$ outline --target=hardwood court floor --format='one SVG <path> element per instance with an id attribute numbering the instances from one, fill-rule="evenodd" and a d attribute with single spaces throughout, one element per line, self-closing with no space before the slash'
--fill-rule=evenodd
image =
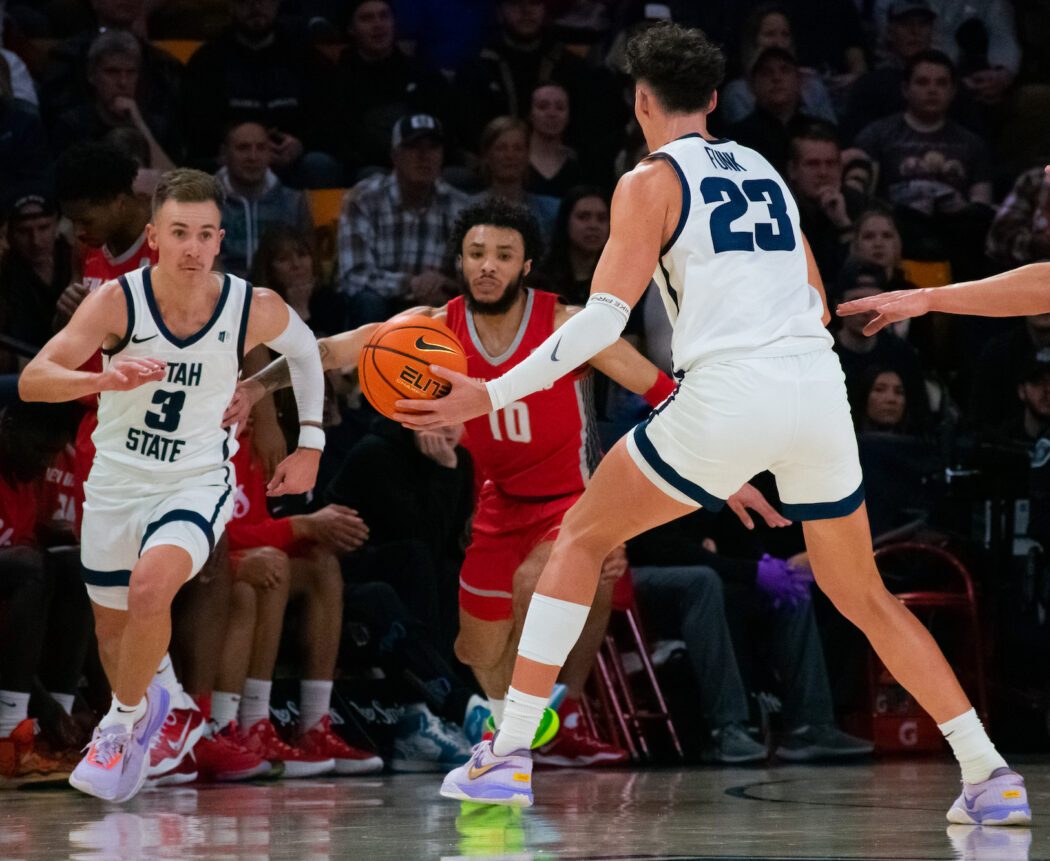
<path id="1" fill-rule="evenodd" d="M 325 859 L 602 859 L 794 859 L 854 859 L 1010 861 L 1050 860 L 1050 782 L 1050 757 L 1028 757 L 1014 763 L 1025 775 L 1037 822 L 1032 829 L 948 826 L 944 814 L 958 790 L 956 765 L 943 759 L 881 760 L 846 766 L 780 766 L 773 768 L 672 768 L 645 770 L 542 771 L 535 777 L 538 805 L 526 811 L 476 806 L 471 809 L 437 796 L 441 774 L 405 775 L 179 787 L 145 791 L 126 805 L 112 805 L 63 788 L 0 791 L 0 859 L 65 859 L 231 859 L 314 861 Z"/>

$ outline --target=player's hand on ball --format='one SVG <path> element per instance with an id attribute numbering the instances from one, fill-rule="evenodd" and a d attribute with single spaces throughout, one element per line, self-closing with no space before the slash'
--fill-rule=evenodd
<path id="1" fill-rule="evenodd" d="M 748 513 L 748 508 L 761 516 L 769 527 L 778 527 L 790 525 L 791 521 L 783 517 L 765 498 L 762 493 L 748 483 L 742 486 L 740 490 L 730 496 L 727 502 L 730 508 L 737 516 L 745 527 L 750 530 L 754 528 L 754 521 Z"/>
<path id="2" fill-rule="evenodd" d="M 278 464 L 273 477 L 267 486 L 267 496 L 275 496 L 304 493 L 312 489 L 315 483 L 321 453 L 319 449 L 298 448 Z"/>
<path id="3" fill-rule="evenodd" d="M 113 361 L 107 369 L 98 375 L 98 391 L 125 391 L 133 389 L 146 383 L 160 381 L 166 376 L 166 362 L 150 358 L 121 358 Z"/>
<path id="4" fill-rule="evenodd" d="M 847 316 L 866 313 L 872 315 L 872 319 L 864 326 L 863 333 L 868 336 L 873 335 L 885 327 L 899 321 L 924 315 L 928 312 L 928 298 L 925 289 L 912 289 L 890 292 L 879 295 L 854 300 L 838 305 L 836 312 L 838 316 Z"/>
<path id="5" fill-rule="evenodd" d="M 433 375 L 446 379 L 451 385 L 450 391 L 443 397 L 436 399 L 403 399 L 396 402 L 393 419 L 414 430 L 423 430 L 462 423 L 492 411 L 492 404 L 486 387 L 483 382 L 438 365 L 430 365 L 430 371 Z"/>

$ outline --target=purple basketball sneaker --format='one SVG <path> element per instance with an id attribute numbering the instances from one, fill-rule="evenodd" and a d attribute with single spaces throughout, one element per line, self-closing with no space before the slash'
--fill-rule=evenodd
<path id="1" fill-rule="evenodd" d="M 505 756 L 495 755 L 492 750 L 492 739 L 486 739 L 474 746 L 470 760 L 452 771 L 445 777 L 440 792 L 442 796 L 458 800 L 524 807 L 530 807 L 533 802 L 531 783 L 532 760 L 528 750 L 517 750 Z"/>
<path id="2" fill-rule="evenodd" d="M 169 709 L 170 697 L 168 692 L 160 686 L 151 684 L 147 692 L 146 712 L 129 731 L 119 724 L 96 728 L 88 752 L 74 770 L 69 779 L 71 785 L 83 792 L 109 801 L 122 802 L 131 798 L 142 788 L 149 767 L 151 742 L 163 725 Z"/>
<path id="3" fill-rule="evenodd" d="M 1031 813 L 1022 776 L 1006 767 L 997 768 L 985 781 L 971 784 L 964 782 L 962 792 L 946 814 L 951 823 L 977 825 L 1025 825 L 1031 822 Z"/>

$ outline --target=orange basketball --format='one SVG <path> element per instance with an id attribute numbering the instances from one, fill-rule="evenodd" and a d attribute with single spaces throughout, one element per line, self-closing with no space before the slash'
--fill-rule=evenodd
<path id="1" fill-rule="evenodd" d="M 431 374 L 429 367 L 432 363 L 466 374 L 467 360 L 462 346 L 453 332 L 441 322 L 423 315 L 408 315 L 395 318 L 382 325 L 363 348 L 359 360 L 359 377 L 364 395 L 376 410 L 388 417 L 392 417 L 398 400 L 410 398 L 421 399 L 439 398 L 448 393 L 450 387 L 446 379 Z"/>

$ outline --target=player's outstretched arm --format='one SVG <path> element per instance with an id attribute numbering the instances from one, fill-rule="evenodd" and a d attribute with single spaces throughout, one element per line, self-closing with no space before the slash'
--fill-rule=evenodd
<path id="1" fill-rule="evenodd" d="M 988 278 L 939 287 L 914 290 L 897 291 L 844 303 L 836 308 L 839 316 L 874 312 L 874 318 L 864 327 L 864 333 L 870 335 L 895 322 L 931 312 L 997 317 L 1026 316 L 1050 312 L 1050 263 L 1035 263 Z"/>
<path id="2" fill-rule="evenodd" d="M 166 363 L 153 359 L 116 359 L 102 373 L 77 370 L 102 346 L 115 345 L 123 336 L 128 324 L 126 303 L 122 288 L 115 282 L 109 282 L 84 299 L 66 326 L 51 338 L 23 370 L 19 380 L 19 395 L 27 401 L 64 402 L 103 391 L 132 389 L 144 383 L 163 379 Z"/>
<path id="3" fill-rule="evenodd" d="M 401 400 L 395 405 L 399 411 L 392 417 L 409 427 L 420 429 L 456 424 L 503 407 L 550 385 L 618 341 L 634 304 L 641 297 L 655 270 L 665 236 L 672 235 L 681 205 L 681 186 L 671 167 L 659 162 L 644 162 L 620 180 L 612 200 L 609 239 L 598 262 L 593 278 L 590 300 L 580 312 L 572 316 L 527 358 L 500 377 L 485 384 L 435 366 L 430 371 L 450 381 L 452 390 L 444 397 L 436 400 Z"/>
<path id="4" fill-rule="evenodd" d="M 313 333 L 275 292 L 255 287 L 247 328 L 245 350 L 249 350 L 261 342 L 281 353 L 286 358 L 300 421 L 299 447 L 279 464 L 267 488 L 268 495 L 304 493 L 313 487 L 325 437 L 321 422 L 324 396 L 324 379 L 320 356 Z"/>

